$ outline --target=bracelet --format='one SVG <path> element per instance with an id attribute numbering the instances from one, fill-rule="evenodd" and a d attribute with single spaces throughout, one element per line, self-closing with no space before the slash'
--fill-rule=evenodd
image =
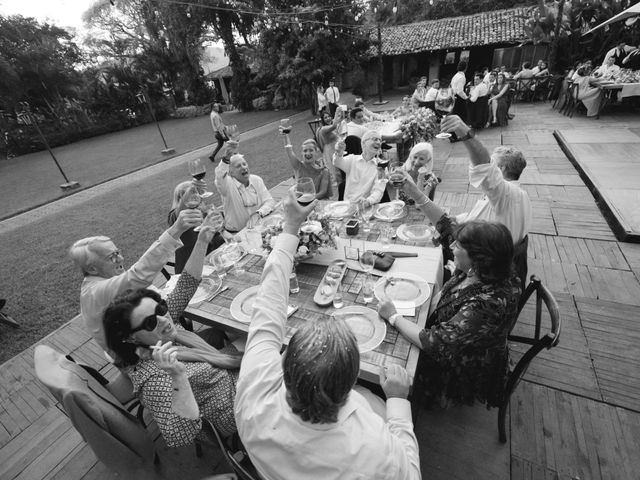
<path id="1" fill-rule="evenodd" d="M 390 319 L 387 320 L 390 325 L 395 326 L 396 323 L 398 318 L 402 316 L 401 314 L 396 312 L 397 313 L 395 313 L 388 318 Z"/>
<path id="2" fill-rule="evenodd" d="M 420 207 L 420 206 L 424 206 L 431 202 L 431 201 L 427 195 L 424 195 L 424 200 L 421 202 L 420 203 L 416 202 L 415 205 L 415 206 Z"/>

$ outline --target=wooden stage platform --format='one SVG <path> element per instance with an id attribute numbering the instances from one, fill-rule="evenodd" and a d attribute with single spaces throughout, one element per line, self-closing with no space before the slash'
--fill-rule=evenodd
<path id="1" fill-rule="evenodd" d="M 554 134 L 563 150 L 579 172 L 585 183 L 591 190 L 608 220 L 616 236 L 620 241 L 640 243 L 640 129 L 605 127 L 596 129 L 557 130 Z"/>
<path id="2" fill-rule="evenodd" d="M 415 425 L 420 446 L 423 479 L 470 480 L 594 479 L 637 480 L 640 476 L 640 250 L 640 244 L 618 243 L 587 187 L 552 135 L 555 130 L 564 132 L 596 127 L 639 128 L 640 118 L 613 114 L 598 120 L 575 116 L 571 120 L 552 110 L 548 104 L 516 104 L 516 118 L 506 127 L 479 132 L 479 138 L 490 148 L 503 144 L 521 147 L 529 164 L 521 180 L 534 205 L 534 219 L 529 251 L 529 270 L 550 287 L 559 302 L 564 324 L 559 346 L 536 357 L 512 399 L 507 427 L 509 439 L 505 445 L 498 443 L 497 410 L 488 411 L 481 406 L 422 412 Z M 0 366 L 0 480 L 62 479 L 67 480 L 117 478 L 100 465 L 43 386 L 34 379 L 32 347 Z M 468 209 L 481 194 L 468 185 L 466 151 L 462 144 L 434 143 L 436 154 L 435 170 L 443 179 L 435 200 L 455 213 Z M 192 448 L 173 450 L 160 446 L 164 469 L 149 474 L 156 478 L 198 479 L 227 469 L 216 450 L 207 449 L 204 458 L 196 459 Z M 84 332 L 76 318 L 46 338 L 44 342 L 110 374 L 110 368 Z M 524 317 L 517 329 L 525 329 L 532 319 Z"/>

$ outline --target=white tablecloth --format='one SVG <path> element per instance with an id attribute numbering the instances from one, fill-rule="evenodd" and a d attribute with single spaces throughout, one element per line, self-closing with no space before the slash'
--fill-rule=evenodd
<path id="1" fill-rule="evenodd" d="M 627 97 L 636 96 L 640 96 L 640 83 L 630 83 L 628 84 L 623 84 L 622 89 L 618 95 L 620 99 Z"/>

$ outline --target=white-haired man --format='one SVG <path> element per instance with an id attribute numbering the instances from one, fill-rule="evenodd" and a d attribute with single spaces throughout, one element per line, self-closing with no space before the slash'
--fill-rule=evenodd
<path id="1" fill-rule="evenodd" d="M 80 309 L 86 329 L 103 350 L 108 351 L 104 334 L 102 319 L 105 310 L 115 297 L 129 289 L 147 288 L 162 268 L 173 256 L 176 249 L 183 245 L 179 238 L 185 231 L 202 223 L 202 213 L 198 210 L 182 210 L 175 223 L 160 236 L 140 258 L 130 268 L 125 270 L 123 255 L 110 238 L 105 236 L 88 237 L 77 241 L 70 248 L 69 255 L 85 276 L 81 285 L 80 302 Z"/>
<path id="2" fill-rule="evenodd" d="M 268 215 L 274 208 L 275 202 L 260 176 L 250 174 L 249 166 L 243 155 L 235 154 L 230 157 L 228 164 L 223 161 L 215 168 L 215 184 L 223 200 L 223 209 L 225 216 L 225 227 L 226 231 L 233 234 L 243 229 L 254 215 L 261 217 Z"/>
<path id="3" fill-rule="evenodd" d="M 298 241 L 297 233 L 301 224 L 315 207 L 315 201 L 307 207 L 300 206 L 290 191 L 284 203 L 286 225 L 264 267 L 237 386 L 235 402 L 235 416 L 239 434 L 255 467 L 263 478 L 273 480 L 337 480 L 355 478 L 375 480 L 416 480 L 421 479 L 417 441 L 413 431 L 410 405 L 407 399 L 411 379 L 402 367 L 394 364 L 381 373 L 380 382 L 387 398 L 386 403 L 362 387 L 353 388 L 358 376 L 360 360 L 357 342 L 349 327 L 341 318 L 326 318 L 306 323 L 294 332 L 283 358 L 280 354 L 286 330 L 289 278 Z"/>
<path id="4" fill-rule="evenodd" d="M 346 178 L 344 197 L 346 201 L 355 202 L 364 199 L 370 206 L 381 201 L 387 181 L 378 179 L 378 169 L 375 157 L 379 152 L 382 144 L 382 139 L 379 133 L 368 129 L 363 135 L 361 141 L 363 151 L 361 155 L 344 155 L 346 146 L 344 142 L 340 141 L 336 143 L 336 150 L 333 157 L 333 164 L 345 172 Z"/>

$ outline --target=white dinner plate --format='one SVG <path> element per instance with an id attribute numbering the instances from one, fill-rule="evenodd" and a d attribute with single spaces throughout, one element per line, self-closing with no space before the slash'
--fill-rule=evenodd
<path id="1" fill-rule="evenodd" d="M 347 323 L 356 337 L 360 353 L 368 352 L 376 348 L 384 339 L 386 335 L 386 325 L 379 317 L 378 313 L 370 308 L 359 306 L 348 306 L 334 312 L 335 317 L 342 319 Z"/>
<path id="2" fill-rule="evenodd" d="M 331 203 L 325 207 L 325 212 L 329 217 L 338 219 L 343 218 L 350 216 L 353 212 L 352 205 L 347 201 L 340 201 Z"/>
<path id="3" fill-rule="evenodd" d="M 405 241 L 416 242 L 428 242 L 433 236 L 434 229 L 431 226 L 422 224 L 412 225 L 407 224 L 403 224 L 398 227 L 396 234 L 399 238 Z"/>
<path id="4" fill-rule="evenodd" d="M 243 323 L 251 323 L 252 313 L 253 315 L 254 303 L 260 286 L 253 286 L 239 293 L 232 302 L 230 308 L 230 312 L 234 319 Z"/>
<path id="5" fill-rule="evenodd" d="M 393 221 L 400 218 L 404 217 L 406 214 L 405 203 L 400 200 L 395 200 L 387 203 L 383 203 L 378 206 L 374 215 L 377 219 L 385 221 Z"/>
<path id="6" fill-rule="evenodd" d="M 389 274 L 381 278 L 374 287 L 374 294 L 379 301 L 386 299 L 393 301 L 404 308 L 409 306 L 418 307 L 430 298 L 431 290 L 429 284 L 422 278 L 412 273 L 405 272 L 401 272 L 391 275 Z"/>
<path id="7" fill-rule="evenodd" d="M 204 276 L 205 277 L 213 272 L 213 268 L 208 266 L 203 266 L 203 280 L 189 302 L 189 305 L 193 305 L 198 304 L 210 297 L 213 292 L 208 284 L 207 286 Z M 180 276 L 180 274 L 171 276 L 171 277 L 160 291 L 162 297 L 166 299 L 170 293 L 174 290 Z"/>

